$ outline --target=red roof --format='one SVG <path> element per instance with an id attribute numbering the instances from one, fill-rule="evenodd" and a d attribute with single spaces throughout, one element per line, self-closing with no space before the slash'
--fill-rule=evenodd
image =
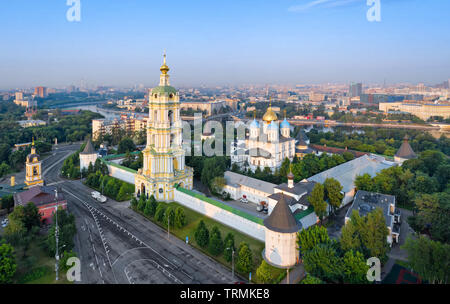
<path id="1" fill-rule="evenodd" d="M 18 193 L 14 195 L 15 206 L 20 205 L 25 205 L 29 202 L 31 202 L 37 206 L 44 205 L 51 203 L 57 203 L 61 202 L 65 200 L 63 193 L 59 189 L 57 200 L 55 196 L 57 194 L 55 193 L 56 187 L 44 186 L 34 186 L 28 190 Z"/>
<path id="2" fill-rule="evenodd" d="M 371 154 L 367 152 L 363 152 L 352 150 L 339 148 L 316 145 L 311 144 L 310 147 L 311 148 L 317 151 L 319 151 L 334 154 L 343 154 L 344 152 L 348 152 L 352 153 L 355 157 L 360 157 L 364 155 L 368 155 Z"/>

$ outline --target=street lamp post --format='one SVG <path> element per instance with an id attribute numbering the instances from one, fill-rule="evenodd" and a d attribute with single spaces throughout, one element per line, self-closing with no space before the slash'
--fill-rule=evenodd
<path id="1" fill-rule="evenodd" d="M 234 255 L 235 253 L 234 248 L 230 247 L 228 247 L 227 250 L 232 250 L 232 281 L 234 281 Z"/>
<path id="2" fill-rule="evenodd" d="M 56 281 L 58 281 L 59 259 L 58 246 L 58 231 L 57 210 L 57 206 L 55 206 L 55 216 L 56 220 L 55 233 L 56 243 L 56 247 L 55 260 L 56 258 L 55 267 L 56 277 Z M 56 190 L 55 191 L 57 194 Z"/>
<path id="3" fill-rule="evenodd" d="M 167 237 L 169 240 L 170 232 L 170 213 L 168 216 L 168 232 Z"/>

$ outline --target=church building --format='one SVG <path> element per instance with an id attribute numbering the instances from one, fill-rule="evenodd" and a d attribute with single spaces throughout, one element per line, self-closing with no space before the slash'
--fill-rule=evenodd
<path id="1" fill-rule="evenodd" d="M 295 155 L 295 139 L 290 136 L 290 125 L 286 118 L 279 125 L 278 119 L 270 104 L 260 123 L 255 117 L 249 127 L 250 131 L 248 136 L 246 136 L 245 141 L 241 140 L 236 143 L 236 148 L 232 151 L 231 160 L 231 164 L 236 164 L 242 168 L 248 167 L 254 172 L 258 167 L 263 171 L 265 167 L 269 167 L 273 172 L 277 169 L 281 167 L 283 161 L 287 158 L 292 161 Z"/>
<path id="2" fill-rule="evenodd" d="M 180 113 L 180 109 L 179 94 L 175 88 L 170 86 L 168 73 L 169 68 L 166 64 L 166 55 L 164 55 L 164 62 L 160 69 L 161 73 L 159 86 L 153 88 L 149 97 L 149 122 L 147 125 L 147 141 L 145 149 L 142 151 L 143 155 L 143 168 L 139 169 L 135 177 L 135 194 L 139 196 L 143 195 L 149 198 L 152 194 L 159 201 L 173 201 L 174 197 L 174 190 L 177 185 L 187 189 L 192 189 L 193 185 L 193 169 L 189 167 L 185 166 L 185 152 L 182 146 L 182 125 Z"/>
<path id="3" fill-rule="evenodd" d="M 32 141 L 31 153 L 26 157 L 26 170 L 25 183 L 27 187 L 40 186 L 44 185 L 44 182 L 42 178 L 42 163 L 40 159 L 40 157 L 36 152 L 35 144 L 34 143 L 34 138 Z"/>

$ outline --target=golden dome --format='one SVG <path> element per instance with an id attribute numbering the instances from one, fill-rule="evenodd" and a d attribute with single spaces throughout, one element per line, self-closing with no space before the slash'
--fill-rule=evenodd
<path id="1" fill-rule="evenodd" d="M 266 112 L 263 117 L 263 120 L 268 123 L 272 122 L 277 120 L 277 116 L 273 110 L 272 109 L 271 104 L 270 104 Z"/>
<path id="2" fill-rule="evenodd" d="M 163 64 L 160 69 L 160 70 L 163 74 L 167 74 L 170 69 L 169 68 L 166 64 L 166 54 L 164 54 L 164 59 Z"/>

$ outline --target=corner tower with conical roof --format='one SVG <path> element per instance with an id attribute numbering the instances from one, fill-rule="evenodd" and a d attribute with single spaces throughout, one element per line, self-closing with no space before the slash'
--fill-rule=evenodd
<path id="1" fill-rule="evenodd" d="M 297 236 L 297 232 L 302 228 L 301 223 L 296 220 L 287 201 L 291 199 L 282 194 L 281 197 L 275 206 L 269 217 L 264 220 L 265 232 L 265 244 L 264 257 L 268 263 L 276 266 L 285 268 L 290 267 L 296 264 L 298 259 L 299 253 L 296 243 Z"/>
<path id="2" fill-rule="evenodd" d="M 89 165 L 90 164 L 94 165 L 98 157 L 98 155 L 93 146 L 90 136 L 87 140 L 86 144 L 83 151 L 79 153 L 80 165 L 80 172 L 84 169 L 88 169 Z"/>
<path id="3" fill-rule="evenodd" d="M 29 187 L 37 186 L 41 186 L 45 184 L 42 178 L 42 163 L 40 159 L 40 157 L 36 152 L 35 143 L 33 137 L 32 142 L 31 151 L 26 158 L 26 169 L 25 184 Z"/>
<path id="4" fill-rule="evenodd" d="M 192 168 L 185 166 L 185 152 L 182 146 L 182 123 L 180 113 L 180 109 L 179 94 L 175 88 L 170 85 L 168 72 L 170 70 L 166 62 L 166 55 L 164 54 L 163 64 L 160 69 L 161 72 L 159 85 L 151 90 L 148 103 L 149 109 L 149 118 L 147 126 L 147 141 L 145 149 L 143 151 L 143 168 L 139 169 L 135 177 L 135 194 L 138 196 L 144 195 L 149 198 L 152 194 L 159 201 L 173 201 L 175 185 L 179 185 L 187 189 L 192 189 L 193 181 L 193 172 Z"/>
<path id="5" fill-rule="evenodd" d="M 402 164 L 405 161 L 411 159 L 417 158 L 416 154 L 411 147 L 409 143 L 409 139 L 408 135 L 405 135 L 404 139 L 402 144 L 397 152 L 394 157 L 395 162 Z"/>

